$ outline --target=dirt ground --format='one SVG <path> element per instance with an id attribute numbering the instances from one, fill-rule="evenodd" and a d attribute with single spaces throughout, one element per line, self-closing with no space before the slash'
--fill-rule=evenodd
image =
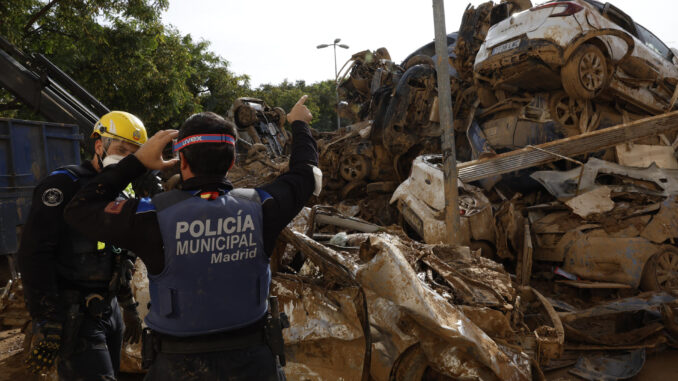
<path id="1" fill-rule="evenodd" d="M 648 356 L 645 366 L 639 375 L 633 378 L 634 381 L 668 380 L 674 380 L 678 379 L 678 350 L 668 350 L 663 352 L 658 353 Z"/>

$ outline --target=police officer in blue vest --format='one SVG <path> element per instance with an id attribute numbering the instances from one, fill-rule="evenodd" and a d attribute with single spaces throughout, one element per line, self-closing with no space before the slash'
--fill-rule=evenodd
<path id="1" fill-rule="evenodd" d="M 59 380 L 115 380 L 119 367 L 123 341 L 137 342 L 141 336 L 141 323 L 129 283 L 133 269 L 133 254 L 124 249 L 93 239 L 88 239 L 66 225 L 63 215 L 64 208 L 75 194 L 100 172 L 107 170 L 124 157 L 133 153 L 148 139 L 142 120 L 127 112 L 113 111 L 104 115 L 94 126 L 91 137 L 94 141 L 94 158 L 79 165 L 71 165 L 59 168 L 43 179 L 35 188 L 18 255 L 26 302 L 32 319 L 33 339 L 26 363 L 33 373 L 47 373 L 57 363 Z M 118 193 L 114 196 L 128 196 Z"/>
<path id="2" fill-rule="evenodd" d="M 124 159 L 114 168 L 96 177 L 76 195 L 66 208 L 64 215 L 67 222 L 86 236 L 125 247 L 135 252 L 145 263 L 149 273 L 150 309 L 145 321 L 152 333 L 144 336 L 145 359 L 153 358 L 146 380 L 279 380 L 285 377 L 271 348 L 268 300 L 271 277 L 269 259 L 279 232 L 298 214 L 315 189 L 313 168 L 318 162 L 317 146 L 308 126 L 312 116 L 304 104 L 305 96 L 300 99 L 287 116 L 292 128 L 293 142 L 288 171 L 269 184 L 255 189 L 234 189 L 225 176 L 235 160 L 236 130 L 234 124 L 213 113 L 207 112 L 194 115 L 187 119 L 178 131 L 166 130 L 158 132 L 135 154 Z M 179 159 L 182 182 L 179 189 L 157 195 L 151 199 L 115 201 L 115 196 L 125 185 L 148 169 L 163 169 L 176 164 Z M 174 138 L 178 159 L 164 161 L 161 154 L 164 147 Z"/>

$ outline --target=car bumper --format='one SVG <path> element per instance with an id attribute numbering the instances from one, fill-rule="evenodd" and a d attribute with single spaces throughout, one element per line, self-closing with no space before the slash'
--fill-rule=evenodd
<path id="1" fill-rule="evenodd" d="M 542 39 L 528 40 L 523 37 L 518 47 L 510 50 L 492 55 L 492 51 L 496 46 L 490 49 L 486 48 L 486 58 L 481 61 L 477 61 L 474 67 L 475 72 L 485 77 L 496 79 L 503 77 L 511 77 L 517 73 L 522 73 L 529 76 L 531 70 L 540 66 L 557 73 L 563 64 L 563 49 L 554 43 L 550 41 Z"/>

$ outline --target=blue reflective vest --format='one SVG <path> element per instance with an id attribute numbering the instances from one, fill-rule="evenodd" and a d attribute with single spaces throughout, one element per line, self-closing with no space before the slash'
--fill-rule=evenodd
<path id="1" fill-rule="evenodd" d="M 145 322 L 153 331 L 176 336 L 192 336 L 232 330 L 254 323 L 265 316 L 271 276 L 268 257 L 264 252 L 262 211 L 260 198 L 254 189 L 237 189 L 213 200 L 202 199 L 189 192 L 176 190 L 157 195 L 151 200 L 156 209 L 164 247 L 165 267 L 159 275 L 149 275 L 149 286 L 151 306 Z"/>

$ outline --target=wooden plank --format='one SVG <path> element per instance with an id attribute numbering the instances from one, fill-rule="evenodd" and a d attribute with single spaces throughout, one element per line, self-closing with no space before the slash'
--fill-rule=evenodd
<path id="1" fill-rule="evenodd" d="M 462 163 L 458 165 L 459 178 L 466 183 L 537 166 L 560 160 L 564 157 L 572 157 L 605 149 L 624 143 L 678 129 L 678 111 L 672 112 L 600 130 L 550 142 L 533 147 L 528 147 L 498 155 L 493 157 Z"/>

